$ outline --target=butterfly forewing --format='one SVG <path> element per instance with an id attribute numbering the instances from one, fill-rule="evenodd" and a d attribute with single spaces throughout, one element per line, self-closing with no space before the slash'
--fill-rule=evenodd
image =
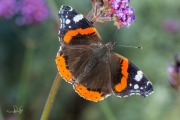
<path id="1" fill-rule="evenodd" d="M 88 45 L 93 43 L 97 44 L 102 43 L 102 40 L 99 35 L 97 31 L 89 21 L 81 14 L 72 8 L 73 7 L 67 6 L 62 6 L 60 9 L 59 13 L 59 17 L 61 22 L 61 24 L 58 36 L 59 36 L 59 39 L 62 44 L 75 45 Z"/>

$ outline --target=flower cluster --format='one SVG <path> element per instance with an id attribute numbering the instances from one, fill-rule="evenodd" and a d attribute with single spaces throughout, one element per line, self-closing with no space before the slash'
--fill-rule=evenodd
<path id="1" fill-rule="evenodd" d="M 21 16 L 17 18 L 16 22 L 18 25 L 22 25 L 35 23 L 39 23 L 45 20 L 49 15 L 49 10 L 47 6 L 47 5 L 44 0 L 22 0 L 21 4 L 20 2 L 20 7 L 19 11 Z"/>
<path id="2" fill-rule="evenodd" d="M 0 17 L 7 19 L 10 19 L 13 15 L 17 13 L 17 4 L 16 0 L 0 0 Z"/>
<path id="3" fill-rule="evenodd" d="M 113 16 L 113 18 L 115 22 L 114 24 L 119 28 L 122 26 L 126 25 L 126 27 L 129 27 L 130 26 L 130 22 L 134 22 L 136 21 L 135 17 L 134 12 L 135 11 L 133 7 L 132 7 L 127 4 L 131 1 L 129 0 L 108 0 L 109 8 L 107 16 Z"/>
<path id="4" fill-rule="evenodd" d="M 172 20 L 166 20 L 163 22 L 163 26 L 164 30 L 165 30 L 170 33 L 178 33 L 176 32 L 180 31 L 180 23 L 178 21 L 174 20 L 170 19 Z"/>
<path id="5" fill-rule="evenodd" d="M 134 22 L 136 21 L 134 13 L 135 12 L 134 8 L 128 5 L 130 1 L 131 0 L 92 0 L 93 5 L 98 4 L 98 8 L 103 12 L 103 17 L 109 17 L 114 21 L 114 25 L 115 25 L 119 28 L 125 25 L 128 28 L 130 26 L 130 22 Z"/>
<path id="6" fill-rule="evenodd" d="M 40 23 L 47 19 L 50 13 L 49 9 L 45 1 L 45 0 L 12 0 L 0 0 L 0 17 L 7 19 L 11 18 L 13 15 L 17 14 L 16 24 L 19 25 L 25 25 L 29 24 Z"/>
<path id="7" fill-rule="evenodd" d="M 178 55 L 175 55 L 174 59 L 175 57 L 175 65 L 174 65 L 171 63 L 169 63 L 168 71 L 170 75 L 169 79 L 168 80 L 171 85 L 175 88 L 177 89 L 180 88 L 180 60 Z"/>

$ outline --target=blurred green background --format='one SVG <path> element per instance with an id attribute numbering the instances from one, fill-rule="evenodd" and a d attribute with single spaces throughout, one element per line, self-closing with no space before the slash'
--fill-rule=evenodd
<path id="1" fill-rule="evenodd" d="M 173 61 L 173 55 L 180 52 L 180 4 L 179 0 L 144 0 L 139 1 L 135 0 L 131 0 L 130 5 L 135 7 L 136 23 L 131 23 L 130 28 L 123 27 L 117 31 L 115 39 L 118 44 L 137 46 L 142 46 L 143 50 L 121 47 L 116 46 L 114 51 L 128 58 L 143 71 L 153 84 L 154 88 L 154 93 L 146 98 L 143 98 L 139 96 L 133 96 L 126 98 L 118 98 L 113 95 L 100 102 L 96 103 L 85 100 L 76 93 L 71 85 L 62 80 L 60 87 L 50 114 L 49 120 L 123 120 L 180 120 L 180 92 L 172 88 L 168 82 L 169 75 L 167 71 L 169 61 Z M 58 19 L 58 12 L 61 5 L 69 5 L 80 12 L 85 15 L 92 9 L 91 0 L 47 0 L 47 3 L 51 11 L 51 17 L 40 24 L 34 24 L 23 26 L 17 26 L 15 22 L 16 16 L 8 20 L 1 18 L 0 21 L 0 110 L 0 120 L 14 120 L 19 117 L 23 120 L 36 120 L 40 119 L 43 109 L 55 77 L 57 72 L 55 61 L 56 54 L 60 46 L 58 39 L 58 30 L 60 23 Z M 99 32 L 105 43 L 111 41 L 117 29 L 113 24 L 113 22 L 105 22 L 103 23 L 95 23 L 95 26 Z M 13 104 L 18 107 L 23 106 L 23 110 L 22 114 L 7 113 L 6 110 L 13 110 Z"/>

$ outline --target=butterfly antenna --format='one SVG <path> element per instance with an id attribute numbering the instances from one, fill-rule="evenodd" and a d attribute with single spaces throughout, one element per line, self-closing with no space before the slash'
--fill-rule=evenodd
<path id="1" fill-rule="evenodd" d="M 119 46 L 126 47 L 135 48 L 142 49 L 142 47 L 138 46 L 133 46 L 121 45 L 116 45 Z M 118 30 L 117 28 L 113 37 L 113 40 L 111 41 L 115 41 L 115 38 Z"/>
<path id="2" fill-rule="evenodd" d="M 113 37 L 113 40 L 111 41 L 115 41 L 115 38 L 118 30 L 117 28 Z"/>
<path id="3" fill-rule="evenodd" d="M 135 48 L 142 49 L 142 47 L 138 46 L 132 46 L 120 45 L 116 45 L 119 46 L 126 47 Z"/>

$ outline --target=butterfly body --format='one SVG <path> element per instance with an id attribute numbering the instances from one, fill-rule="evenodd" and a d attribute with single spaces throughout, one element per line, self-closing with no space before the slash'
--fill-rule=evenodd
<path id="1" fill-rule="evenodd" d="M 79 13 L 70 6 L 62 6 L 60 10 L 59 15 L 61 21 L 61 25 L 59 33 L 59 39 L 61 43 L 60 49 L 57 54 L 56 61 L 57 67 L 60 74 L 66 81 L 72 84 L 75 90 L 78 94 L 86 99 L 97 102 L 112 94 L 112 93 L 119 97 L 126 97 L 131 95 L 136 94 L 146 97 L 153 92 L 152 84 L 138 68 L 131 62 L 126 58 L 112 51 L 114 49 L 115 43 L 111 42 L 104 44 L 100 36 L 97 31 L 94 27 L 83 15 Z"/>

